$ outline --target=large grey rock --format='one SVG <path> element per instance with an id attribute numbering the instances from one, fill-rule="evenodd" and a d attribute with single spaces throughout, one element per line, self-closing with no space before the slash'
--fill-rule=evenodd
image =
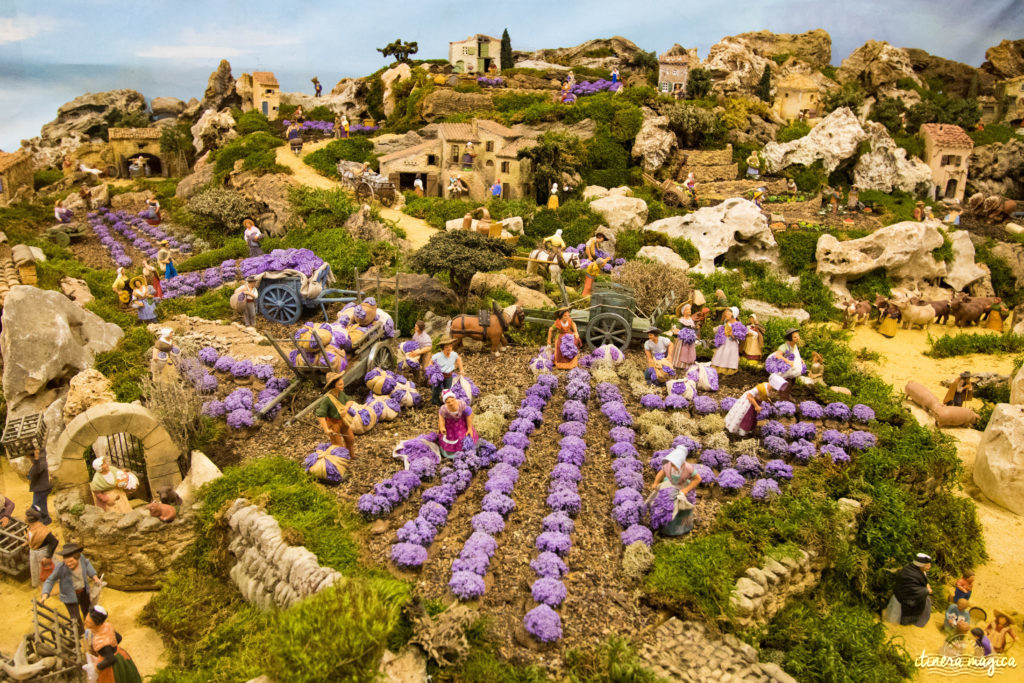
<path id="1" fill-rule="evenodd" d="M 740 198 L 731 198 L 716 206 L 702 208 L 685 216 L 673 216 L 656 221 L 645 226 L 644 230 L 660 232 L 671 238 L 685 238 L 691 241 L 699 252 L 701 262 L 691 270 L 704 274 L 713 273 L 716 267 L 715 260 L 723 256 L 728 260 L 747 260 L 774 265 L 779 263 L 778 246 L 763 214 L 753 202 Z"/>
<path id="2" fill-rule="evenodd" d="M 222 476 L 221 470 L 201 451 L 192 450 L 189 472 L 175 490 L 186 505 L 192 501 L 196 492 L 201 486 Z"/>
<path id="3" fill-rule="evenodd" d="M 1010 394 L 1010 403 L 1016 405 L 1024 404 L 1024 365 L 1015 374 L 1011 381 Z"/>
<path id="4" fill-rule="evenodd" d="M 897 89 L 897 82 L 902 79 L 909 79 L 918 85 L 922 84 L 914 71 L 911 59 L 906 50 L 895 47 L 884 41 L 870 40 L 852 52 L 841 64 L 837 71 L 837 78 L 842 83 L 854 81 L 869 95 L 888 95 Z"/>
<path id="5" fill-rule="evenodd" d="M 377 136 L 371 139 L 374 149 L 374 153 L 379 156 L 383 156 L 399 150 L 403 150 L 423 142 L 424 138 L 415 131 L 409 131 L 403 134 L 386 134 Z"/>
<path id="6" fill-rule="evenodd" d="M 648 207 L 644 200 L 609 191 L 608 195 L 590 202 L 590 209 L 603 216 L 611 233 L 616 234 L 623 230 L 640 230 L 646 222 L 648 214 Z"/>
<path id="7" fill-rule="evenodd" d="M 664 266 L 686 272 L 689 270 L 689 264 L 674 250 L 668 247 L 662 246 L 648 245 L 641 248 L 636 255 L 639 258 L 644 258 Z"/>
<path id="8" fill-rule="evenodd" d="M 107 206 L 110 202 L 109 186 L 106 183 L 93 186 L 89 189 L 91 199 L 92 208 Z M 81 215 L 85 212 L 85 206 L 84 202 L 77 192 L 73 192 L 64 198 L 64 206 Z"/>
<path id="9" fill-rule="evenodd" d="M 895 284 L 909 289 L 920 288 L 929 282 L 934 282 L 946 275 L 945 263 L 934 259 L 931 251 L 942 246 L 943 238 L 938 229 L 943 225 L 934 220 L 922 222 L 908 221 L 884 227 L 865 237 L 841 242 L 832 235 L 823 235 L 819 238 L 816 249 L 817 274 L 841 296 L 849 297 L 846 284 L 857 279 L 878 268 L 884 268 Z"/>
<path id="10" fill-rule="evenodd" d="M 10 414 L 40 411 L 55 399 L 49 389 L 65 384 L 77 373 L 92 366 L 96 354 L 113 349 L 124 332 L 116 325 L 104 322 L 99 316 L 78 306 L 62 293 L 19 284 L 9 291 L 3 310 L 0 349 L 4 360 L 3 375 L 3 390 Z"/>
<path id="11" fill-rule="evenodd" d="M 997 195 L 1013 197 L 1020 197 L 1024 192 L 1024 141 L 1014 138 L 1005 143 L 996 143 L 975 147 L 969 161 L 969 184 L 973 191 L 983 192 L 988 195 Z"/>
<path id="12" fill-rule="evenodd" d="M 653 172 L 660 168 L 670 156 L 677 146 L 677 139 L 675 134 L 668 129 L 668 116 L 657 116 L 654 111 L 646 107 L 643 111 L 644 118 L 642 126 L 633 143 L 632 156 L 640 158 L 645 171 Z"/>
<path id="13" fill-rule="evenodd" d="M 998 504 L 1019 515 L 1024 515 L 1024 406 L 1000 403 L 995 408 L 978 446 L 974 467 L 974 480 L 984 494 Z"/>
<path id="14" fill-rule="evenodd" d="M 831 38 L 824 29 L 816 29 L 804 33 L 796 34 L 773 33 L 765 30 L 740 34 L 736 38 L 743 40 L 755 53 L 769 58 L 778 55 L 791 55 L 817 69 L 831 63 Z"/>
<path id="15" fill-rule="evenodd" d="M 798 308 L 780 308 L 763 301 L 752 299 L 743 299 L 740 304 L 741 308 L 749 311 L 757 316 L 760 321 L 764 321 L 771 318 L 786 318 L 795 320 L 800 323 L 804 323 L 810 321 L 810 315 L 806 310 Z"/>
<path id="16" fill-rule="evenodd" d="M 206 109 L 199 119 L 191 128 L 191 133 L 193 137 L 193 145 L 198 154 L 219 148 L 231 140 L 239 136 L 235 128 L 235 121 L 229 110 L 219 112 L 213 109 Z"/>
<path id="17" fill-rule="evenodd" d="M 753 92 L 767 65 L 776 66 L 770 59 L 760 54 L 742 36 L 728 36 L 711 46 L 703 65 L 711 74 L 715 90 L 727 95 L 748 94 Z"/>
<path id="18" fill-rule="evenodd" d="M 294 220 L 298 220 L 289 197 L 292 190 L 299 187 L 301 183 L 289 175 L 277 173 L 258 175 L 248 171 L 231 173 L 228 186 L 236 190 L 265 212 L 260 218 L 261 227 L 272 234 L 283 234 L 284 226 Z M 265 214 L 273 214 L 273 220 L 269 221 L 270 217 Z"/>
<path id="19" fill-rule="evenodd" d="M 182 200 L 186 200 L 195 194 L 203 187 L 212 181 L 214 172 L 213 164 L 209 160 L 209 152 L 199 157 L 195 163 L 192 173 L 181 179 L 176 188 L 175 193 L 175 197 Z"/>
<path id="20" fill-rule="evenodd" d="M 853 111 L 846 106 L 833 111 L 820 122 L 804 137 L 785 143 L 769 142 L 761 152 L 769 171 L 778 172 L 793 164 L 810 165 L 821 159 L 826 172 L 830 173 L 844 160 L 853 156 L 857 151 L 858 147 L 868 136 Z"/>
<path id="21" fill-rule="evenodd" d="M 222 109 L 235 107 L 242 108 L 242 99 L 236 88 L 236 82 L 232 75 L 230 63 L 226 60 L 221 60 L 217 69 L 211 73 L 203 98 L 200 104 L 199 111 L 204 113 L 208 110 L 221 111 Z"/>
<path id="22" fill-rule="evenodd" d="M 947 272 L 943 280 L 956 291 L 962 291 L 973 283 L 979 281 L 987 275 L 987 270 L 975 263 L 975 248 L 967 231 L 959 230 L 947 234 L 952 243 L 954 258 L 952 262 L 947 265 Z"/>
<path id="23" fill-rule="evenodd" d="M 388 69 L 381 74 L 381 80 L 384 86 L 383 101 L 383 108 L 385 116 L 388 117 L 392 114 L 396 105 L 396 99 L 393 92 L 395 85 L 403 80 L 411 78 L 412 74 L 410 65 L 406 63 L 400 63 Z"/>
<path id="24" fill-rule="evenodd" d="M 185 102 L 177 98 L 171 97 L 158 97 L 152 99 L 150 105 L 154 116 L 165 116 L 176 117 L 184 111 L 186 106 Z"/>
<path id="25" fill-rule="evenodd" d="M 889 193 L 896 189 L 912 194 L 919 185 L 929 186 L 931 182 L 931 171 L 928 165 L 915 157 L 907 158 L 906 150 L 897 146 L 882 124 L 875 122 L 865 122 L 865 127 L 871 147 L 870 151 L 860 156 L 854 168 L 854 182 L 860 190 L 874 190 Z"/>

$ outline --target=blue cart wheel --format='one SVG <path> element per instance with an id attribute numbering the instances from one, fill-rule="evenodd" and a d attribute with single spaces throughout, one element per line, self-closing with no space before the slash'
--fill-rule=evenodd
<path id="1" fill-rule="evenodd" d="M 259 298 L 259 312 L 270 321 L 288 325 L 294 324 L 299 321 L 302 310 L 302 304 L 296 293 L 286 285 L 273 283 L 262 286 Z"/>

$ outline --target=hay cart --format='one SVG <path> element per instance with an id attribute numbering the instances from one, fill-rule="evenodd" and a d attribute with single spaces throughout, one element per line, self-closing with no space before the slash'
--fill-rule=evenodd
<path id="1" fill-rule="evenodd" d="M 354 193 L 356 199 L 360 202 L 378 201 L 387 208 L 392 206 L 398 201 L 398 191 L 393 183 L 388 178 L 372 172 L 357 174 L 342 164 L 338 164 L 338 169 L 343 185 Z"/>
<path id="2" fill-rule="evenodd" d="M 595 282 L 589 301 L 582 299 L 573 302 L 571 316 L 580 332 L 580 336 L 591 348 L 611 344 L 625 352 L 635 338 L 644 339 L 647 331 L 668 308 L 675 299 L 675 293 L 669 292 L 650 318 L 637 309 L 633 291 L 627 286 L 612 282 Z M 526 321 L 549 327 L 554 321 L 554 311 L 528 309 Z"/>
<path id="3" fill-rule="evenodd" d="M 662 200 L 666 206 L 675 207 L 680 207 L 689 203 L 696 207 L 700 205 L 695 193 L 691 194 L 686 186 L 674 180 L 669 179 L 659 182 L 651 175 L 647 173 L 643 173 L 643 178 L 646 183 L 661 190 L 662 194 Z"/>
<path id="4" fill-rule="evenodd" d="M 333 304 L 345 304 L 356 300 L 359 295 L 357 291 L 330 288 L 329 285 L 334 279 L 329 265 L 325 264 L 313 274 L 313 280 L 321 286 L 319 292 L 314 298 L 303 295 L 304 278 L 298 275 L 287 275 L 282 277 L 264 276 L 259 284 L 257 304 L 258 312 L 270 321 L 286 325 L 297 324 L 305 310 L 319 308 L 327 321 L 328 319 L 327 306 Z"/>

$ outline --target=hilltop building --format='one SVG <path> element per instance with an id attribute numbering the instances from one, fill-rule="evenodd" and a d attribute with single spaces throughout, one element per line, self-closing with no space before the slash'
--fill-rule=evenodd
<path id="1" fill-rule="evenodd" d="M 797 72 L 793 72 L 776 82 L 776 91 L 773 108 L 779 117 L 787 121 L 793 121 L 799 119 L 814 119 L 820 116 L 822 92 L 822 86 L 814 79 L 807 75 Z"/>
<path id="2" fill-rule="evenodd" d="M 935 199 L 940 200 L 948 200 L 963 201 L 968 171 L 968 162 L 974 142 L 961 127 L 950 124 L 929 123 L 920 126 L 920 132 L 925 144 L 924 160 L 931 169 Z"/>
<path id="3" fill-rule="evenodd" d="M 449 61 L 456 73 L 475 73 L 486 75 L 492 68 L 497 71 L 512 65 L 504 65 L 500 64 L 501 39 L 483 34 L 475 34 L 462 41 L 453 41 L 449 43 Z"/>
<path id="4" fill-rule="evenodd" d="M 695 49 L 682 54 L 671 54 L 665 53 L 659 56 L 658 60 L 659 68 L 658 83 L 660 92 L 668 94 L 678 93 L 680 97 L 684 96 L 690 71 L 693 67 L 700 65 Z"/>
<path id="5" fill-rule="evenodd" d="M 23 150 L 18 150 L 13 153 L 5 153 L 0 150 L 0 202 L 9 203 L 18 196 L 25 196 L 26 190 L 18 191 L 27 186 L 27 193 L 31 195 L 33 188 L 33 172 L 30 155 Z"/>

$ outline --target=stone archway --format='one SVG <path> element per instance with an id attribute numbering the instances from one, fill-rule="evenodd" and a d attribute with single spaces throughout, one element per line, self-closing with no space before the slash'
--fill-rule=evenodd
<path id="1" fill-rule="evenodd" d="M 140 405 L 111 402 L 95 405 L 73 419 L 65 428 L 58 440 L 56 448 L 62 463 L 58 476 L 62 483 L 70 485 L 88 484 L 89 478 L 83 454 L 98 438 L 123 433 L 130 434 L 141 440 L 145 453 L 147 476 L 151 492 L 163 486 L 176 487 L 182 480 L 177 458 L 182 454 L 167 431 L 152 412 Z"/>

